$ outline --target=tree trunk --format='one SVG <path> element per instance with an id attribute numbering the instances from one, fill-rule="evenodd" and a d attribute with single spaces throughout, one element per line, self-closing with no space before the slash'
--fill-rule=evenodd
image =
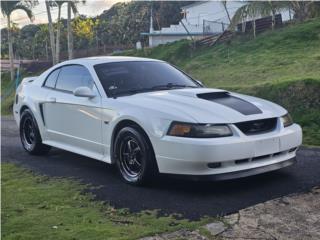
<path id="1" fill-rule="evenodd" d="M 61 10 L 61 6 L 59 3 L 58 8 L 58 14 L 57 27 L 56 44 L 56 60 L 58 64 L 60 60 L 60 26 Z"/>
<path id="2" fill-rule="evenodd" d="M 227 6 L 227 1 L 222 1 L 222 3 L 226 12 L 230 25 L 231 23 L 231 19 Z"/>
<path id="3" fill-rule="evenodd" d="M 274 30 L 275 26 L 275 13 L 276 12 L 272 11 L 272 32 Z"/>
<path id="4" fill-rule="evenodd" d="M 252 26 L 253 24 L 253 33 L 255 39 L 256 37 L 256 22 L 254 21 L 256 21 L 254 18 L 253 22 Z"/>
<path id="5" fill-rule="evenodd" d="M 96 29 L 95 33 L 96 31 L 96 46 L 98 50 L 99 48 L 99 42 L 98 33 Z"/>
<path id="6" fill-rule="evenodd" d="M 50 9 L 49 3 L 47 0 L 45 1 L 46 7 L 48 18 L 48 23 L 49 33 L 51 49 L 52 59 L 52 64 L 55 65 L 56 63 L 55 48 L 54 35 L 54 31 L 53 27 L 51 14 Z"/>
<path id="7" fill-rule="evenodd" d="M 68 57 L 69 59 L 73 59 L 73 38 L 72 34 L 71 19 L 71 5 L 69 1 L 68 4 L 68 10 L 67 25 L 67 29 L 68 35 L 67 39 L 68 43 Z"/>
<path id="8" fill-rule="evenodd" d="M 35 39 L 34 41 L 35 37 L 33 40 L 32 49 L 32 59 L 35 60 Z"/>
<path id="9" fill-rule="evenodd" d="M 45 44 L 45 48 L 46 58 L 47 62 L 49 60 L 48 49 L 48 44 L 46 39 Z"/>
<path id="10" fill-rule="evenodd" d="M 10 13 L 7 17 L 8 32 L 8 36 L 9 52 L 10 69 L 10 73 L 11 81 L 15 80 L 14 79 L 14 64 L 13 47 L 13 40 L 11 34 L 10 17 Z"/>

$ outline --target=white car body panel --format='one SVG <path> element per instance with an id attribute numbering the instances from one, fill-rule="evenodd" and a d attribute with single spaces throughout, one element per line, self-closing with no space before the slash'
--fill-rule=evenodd
<path id="1" fill-rule="evenodd" d="M 161 173 L 192 175 L 209 175 L 240 171 L 283 162 L 295 156 L 297 147 L 302 144 L 302 132 L 300 126 L 295 124 L 285 128 L 279 118 L 288 112 L 278 105 L 262 99 L 235 93 L 230 94 L 254 105 L 263 112 L 258 114 L 245 115 L 231 108 L 218 103 L 199 98 L 196 94 L 219 92 L 224 92 L 225 90 L 205 88 L 166 90 L 136 94 L 115 98 L 108 98 L 98 78 L 93 66 L 100 63 L 126 61 L 159 61 L 150 59 L 123 57 L 97 57 L 71 60 L 59 64 L 49 69 L 38 77 L 25 79 L 17 88 L 18 102 L 13 106 L 15 120 L 19 126 L 21 110 L 27 106 L 33 113 L 37 122 L 43 142 L 46 144 L 109 163 L 113 161 L 111 151 L 113 132 L 118 123 L 124 120 L 129 120 L 138 124 L 147 134 L 154 150 L 158 167 Z M 53 69 L 70 64 L 80 64 L 88 69 L 96 85 L 94 98 L 77 97 L 72 94 L 46 88 L 42 86 L 47 76 Z M 168 136 L 167 132 L 172 121 L 192 123 L 228 124 L 232 131 L 234 136 L 219 138 L 189 138 Z M 276 128 L 271 132 L 248 136 L 241 132 L 233 123 L 262 119 L 266 118 L 278 118 Z M 218 168 L 209 168 L 208 163 L 221 162 L 222 166 Z M 235 164 L 235 160 L 248 159 L 248 162 L 241 164 Z M 254 161 L 253 157 L 261 157 L 260 161 Z"/>

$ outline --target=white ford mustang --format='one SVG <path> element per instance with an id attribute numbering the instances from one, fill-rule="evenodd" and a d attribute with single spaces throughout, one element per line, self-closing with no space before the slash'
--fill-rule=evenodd
<path id="1" fill-rule="evenodd" d="M 37 77 L 24 79 L 18 88 L 13 109 L 15 119 L 20 129 L 21 140 L 24 148 L 31 154 L 46 154 L 51 146 L 63 149 L 109 163 L 116 164 L 123 179 L 131 184 L 142 184 L 157 173 L 164 173 L 190 177 L 196 179 L 229 179 L 253 175 L 286 167 L 295 162 L 296 151 L 302 140 L 302 132 L 300 126 L 293 123 L 287 111 L 281 107 L 268 101 L 219 89 L 206 88 L 199 82 L 167 63 L 159 60 L 125 57 L 93 57 L 67 61 L 54 66 Z"/>

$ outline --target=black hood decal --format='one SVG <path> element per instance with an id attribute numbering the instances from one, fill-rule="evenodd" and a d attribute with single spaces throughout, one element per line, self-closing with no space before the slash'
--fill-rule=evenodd
<path id="1" fill-rule="evenodd" d="M 249 115 L 262 113 L 262 111 L 257 107 L 253 104 L 242 99 L 237 97 L 231 96 L 229 92 L 214 92 L 212 93 L 208 93 L 198 94 L 197 96 L 200 98 L 214 102 L 225 106 L 233 109 L 243 114 L 244 115 Z"/>

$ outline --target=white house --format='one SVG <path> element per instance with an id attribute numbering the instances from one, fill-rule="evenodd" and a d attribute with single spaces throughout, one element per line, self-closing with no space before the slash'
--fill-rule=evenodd
<path id="1" fill-rule="evenodd" d="M 170 27 L 161 28 L 160 30 L 153 30 L 153 21 L 151 16 L 150 29 L 148 33 L 141 33 L 142 36 L 148 36 L 149 42 L 149 47 L 153 47 L 158 45 L 167 43 L 172 42 L 183 39 L 188 39 L 192 38 L 197 39 L 212 35 L 218 34 L 222 32 L 227 28 L 230 23 L 225 9 L 221 1 L 199 1 L 181 8 L 183 16 L 183 18 L 179 24 L 175 25 L 170 25 Z M 237 9 L 245 3 L 238 1 L 227 1 L 227 8 L 231 19 L 232 18 Z M 288 12 L 282 13 L 282 20 L 288 20 L 289 16 Z"/>

